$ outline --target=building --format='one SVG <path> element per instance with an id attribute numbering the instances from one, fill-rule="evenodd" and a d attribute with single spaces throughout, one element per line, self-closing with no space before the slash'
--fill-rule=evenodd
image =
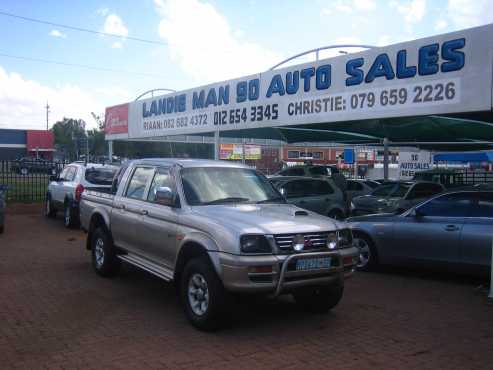
<path id="1" fill-rule="evenodd" d="M 0 160 L 9 160 L 27 156 L 34 157 L 38 157 L 46 159 L 53 159 L 54 145 L 54 137 L 52 131 L 40 130 L 0 129 Z"/>

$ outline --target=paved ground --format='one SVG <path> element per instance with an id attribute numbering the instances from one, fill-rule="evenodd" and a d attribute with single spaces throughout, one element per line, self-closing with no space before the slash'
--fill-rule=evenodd
<path id="1" fill-rule="evenodd" d="M 153 277 L 129 267 L 123 269 L 121 276 L 111 280 L 99 278 L 91 269 L 89 255 L 84 248 L 85 235 L 81 232 L 65 230 L 60 220 L 45 220 L 36 208 L 17 207 L 16 212 L 8 216 L 5 235 L 0 236 L 0 368 L 83 368 L 106 369 L 126 368 L 187 369 L 401 369 L 493 369 L 493 307 L 484 296 L 474 291 L 478 282 L 459 278 L 450 279 L 419 273 L 361 273 L 347 283 L 345 296 L 341 304 L 328 316 L 302 314 L 288 298 L 278 302 L 237 307 L 236 318 L 232 326 L 218 333 L 208 334 L 196 331 L 187 323 L 175 298 L 172 287 Z"/>

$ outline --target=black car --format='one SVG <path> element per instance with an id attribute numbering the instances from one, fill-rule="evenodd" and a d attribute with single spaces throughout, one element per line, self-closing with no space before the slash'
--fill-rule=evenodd
<path id="1" fill-rule="evenodd" d="M 26 175 L 29 173 L 38 173 L 52 175 L 56 175 L 57 171 L 56 163 L 52 162 L 39 158 L 33 158 L 25 157 L 18 160 L 14 161 L 11 167 L 11 171 L 19 174 Z"/>

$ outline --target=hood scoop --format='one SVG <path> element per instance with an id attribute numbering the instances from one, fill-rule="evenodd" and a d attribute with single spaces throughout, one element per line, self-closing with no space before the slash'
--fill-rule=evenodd
<path id="1" fill-rule="evenodd" d="M 294 216 L 308 216 L 308 212 L 300 210 L 296 211 L 295 210 Z"/>

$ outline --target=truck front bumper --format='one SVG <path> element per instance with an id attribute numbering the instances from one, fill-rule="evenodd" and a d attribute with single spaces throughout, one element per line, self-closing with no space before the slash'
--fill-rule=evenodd
<path id="1" fill-rule="evenodd" d="M 357 248 L 352 247 L 333 251 L 299 253 L 286 255 L 239 256 L 221 253 L 220 259 L 222 280 L 226 289 L 236 292 L 251 293 L 262 293 L 278 295 L 303 286 L 324 285 L 335 283 L 343 283 L 343 279 L 353 276 L 359 256 Z M 330 267 L 296 270 L 296 262 L 301 259 L 323 259 L 330 256 Z"/>

